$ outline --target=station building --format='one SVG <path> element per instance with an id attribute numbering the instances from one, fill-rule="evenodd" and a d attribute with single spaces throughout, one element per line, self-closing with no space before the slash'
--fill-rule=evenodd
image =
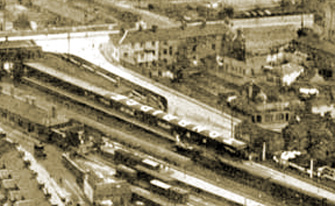
<path id="1" fill-rule="evenodd" d="M 84 179 L 83 189 L 84 193 L 89 200 L 92 204 L 99 205 L 105 203 L 110 203 L 114 206 L 125 206 L 130 205 L 131 195 L 131 191 L 128 183 L 124 180 L 115 179 L 111 177 L 106 177 L 108 178 L 102 176 L 100 177 L 96 174 L 92 172 L 88 172 Z"/>

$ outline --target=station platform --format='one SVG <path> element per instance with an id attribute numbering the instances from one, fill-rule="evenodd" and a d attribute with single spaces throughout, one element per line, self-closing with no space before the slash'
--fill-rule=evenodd
<path id="1" fill-rule="evenodd" d="M 108 42 L 108 35 L 105 36 L 98 36 L 92 37 L 71 39 L 41 40 L 36 41 L 37 44 L 41 46 L 44 51 L 67 53 L 73 54 L 83 58 L 91 62 L 112 73 L 154 92 L 163 96 L 168 99 L 168 109 L 169 113 L 179 116 L 189 121 L 200 124 L 212 130 L 222 131 L 223 130 L 231 130 L 231 124 L 235 125 L 240 124 L 241 120 L 234 118 L 222 111 L 213 108 L 207 105 L 189 97 L 164 86 L 154 81 L 121 66 L 110 63 L 100 51 L 107 51 L 103 45 L 100 49 L 100 45 Z"/>

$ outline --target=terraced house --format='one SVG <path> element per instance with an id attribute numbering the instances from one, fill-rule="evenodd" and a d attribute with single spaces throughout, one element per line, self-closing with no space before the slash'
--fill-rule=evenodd
<path id="1" fill-rule="evenodd" d="M 111 56 L 115 61 L 126 65 L 139 66 L 154 66 L 158 64 L 163 65 L 172 65 L 176 60 L 177 56 L 183 53 L 190 61 L 198 61 L 202 58 L 213 55 L 221 55 L 223 51 L 223 47 L 227 44 L 224 40 L 228 33 L 232 33 L 230 28 L 225 25 L 206 25 L 205 24 L 198 26 L 188 26 L 165 29 L 160 29 L 154 26 L 154 28 L 142 30 L 143 29 L 120 32 L 120 34 L 114 34 L 110 35 Z"/>

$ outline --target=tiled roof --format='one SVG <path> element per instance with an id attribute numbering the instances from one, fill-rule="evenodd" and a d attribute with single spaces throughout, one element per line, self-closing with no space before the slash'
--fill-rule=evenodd
<path id="1" fill-rule="evenodd" d="M 182 30 L 180 27 L 171 28 L 167 29 L 159 28 L 154 32 L 150 29 L 139 31 L 138 30 L 134 31 L 129 31 L 126 37 L 124 38 L 123 43 L 133 43 L 137 42 L 156 41 L 161 41 L 177 39 L 183 39 L 188 37 L 205 36 L 219 34 L 224 34 L 230 29 L 225 25 L 207 25 L 203 27 L 201 26 L 189 26 Z M 117 44 L 122 37 L 120 34 L 111 34 L 110 37 L 114 44 Z"/>

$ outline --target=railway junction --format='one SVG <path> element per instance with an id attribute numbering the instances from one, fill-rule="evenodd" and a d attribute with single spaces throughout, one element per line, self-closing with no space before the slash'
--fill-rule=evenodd
<path id="1" fill-rule="evenodd" d="M 15 88 L 9 84 L 11 84 L 9 79 L 5 77 L 3 80 L 2 87 L 5 94 L 9 95 L 22 94 L 26 95 L 26 94 L 30 93 L 30 96 L 35 96 L 34 104 L 43 107 L 47 111 L 53 111 L 52 107 L 48 109 L 47 108 L 51 106 L 48 101 L 52 100 L 53 104 L 56 104 L 56 99 L 61 102 L 57 104 L 63 105 L 67 103 L 67 109 L 63 112 L 62 106 L 55 107 L 58 114 L 67 114 L 70 118 L 74 118 L 91 127 L 92 128 L 97 128 L 106 134 L 113 134 L 112 137 L 137 149 L 150 154 L 157 157 L 162 158 L 168 162 L 173 165 L 175 164 L 180 166 L 183 165 L 179 172 L 175 171 L 171 177 L 175 178 L 184 184 L 189 184 L 191 188 L 197 185 L 206 185 L 206 187 L 197 188 L 205 191 L 205 194 L 211 196 L 211 195 L 232 201 L 238 204 L 257 205 L 259 200 L 254 200 L 255 196 L 249 200 L 245 195 L 241 196 L 238 193 L 234 195 L 226 195 L 230 193 L 226 190 L 210 184 L 203 182 L 202 178 L 198 179 L 193 176 L 192 175 L 188 176 L 181 171 L 190 169 L 191 167 L 186 164 L 190 164 L 191 160 L 188 158 L 182 158 L 178 157 L 172 158 L 165 158 L 168 157 L 173 157 L 173 155 L 167 155 L 162 149 L 158 149 L 154 152 L 152 152 L 153 147 L 154 148 L 158 146 L 151 146 L 146 143 L 134 143 L 134 141 L 128 141 L 134 138 L 129 136 L 125 134 L 121 134 L 115 135 L 118 132 L 114 129 L 110 128 L 114 123 L 110 122 L 111 116 L 107 117 L 105 113 L 109 113 L 105 111 L 97 110 L 97 107 L 93 104 L 86 103 L 91 101 L 84 98 L 80 99 L 78 97 L 74 99 L 73 96 L 80 95 L 80 91 L 76 91 L 77 93 L 66 92 L 60 88 L 56 87 L 58 90 L 56 91 L 51 83 L 56 81 L 49 81 L 49 83 L 42 84 L 41 83 L 44 78 L 39 78 L 40 82 L 35 82 L 37 89 L 31 88 L 31 84 L 18 86 L 15 90 Z M 230 163 L 230 165 L 245 171 L 251 170 L 255 173 L 261 173 L 269 175 L 267 179 L 269 178 L 276 180 L 276 175 L 277 177 L 284 175 L 280 173 L 275 173 L 268 168 L 256 166 L 247 162 L 244 164 L 242 160 L 242 164 L 237 162 Z M 75 78 L 69 76 L 59 71 L 57 75 L 62 74 L 60 77 L 64 81 L 70 82 L 74 84 L 82 84 L 81 86 L 88 83 L 79 80 Z M 325 192 L 321 189 L 316 189 L 321 191 L 318 195 L 326 197 L 328 201 L 331 201 L 332 197 L 329 193 Z M 37 64 L 34 64 L 31 62 L 25 64 L 31 68 L 40 69 L 42 68 Z M 78 111 L 82 112 L 80 117 L 78 117 L 78 114 L 73 114 L 70 110 Z M 261 198 L 260 204 L 265 204 L 261 203 L 267 195 L 261 192 Z M 92 119 L 87 118 L 83 112 L 89 112 Z M 163 143 L 163 139 L 159 140 L 150 139 L 150 141 L 154 143 L 156 141 Z M 277 205 L 271 200 L 269 200 L 273 203 L 264 203 L 267 205 Z M 166 146 L 164 147 L 171 150 L 172 147 L 167 146 L 169 145 L 165 141 Z M 35 76 L 28 72 L 28 76 L 30 79 Z M 65 101 L 60 99 L 65 97 L 61 97 L 68 93 Z M 226 180 L 223 180 L 219 182 L 230 182 Z M 174 139 L 171 138 L 167 141 L 170 142 Z M 51 67 L 48 74 L 51 75 Z M 150 133 L 156 133 L 153 129 Z M 226 164 L 225 160 L 222 160 L 221 162 Z M 51 76 L 56 76 L 57 74 L 55 73 Z M 209 149 L 207 155 L 211 153 Z M 86 107 L 85 111 L 80 108 L 85 108 Z M 90 89 L 94 88 L 94 86 L 91 86 Z M 210 180 L 206 180 L 204 181 L 211 182 Z M 83 102 L 86 105 L 83 107 Z M 54 91 L 50 93 L 51 90 L 55 90 Z M 258 192 L 256 196 L 260 195 Z M 200 198 L 199 196 L 194 199 Z M 46 94 L 45 91 L 49 91 Z M 71 96 L 71 99 L 67 99 Z M 96 107 L 94 110 L 91 109 Z M 98 119 L 98 122 L 95 121 Z M 67 78 L 71 78 L 67 80 Z M 127 113 L 129 114 L 129 110 Z M 179 161 L 183 159 L 183 161 Z M 262 170 L 258 169 L 262 168 Z M 22 96 L 21 99 L 22 102 Z"/>
<path id="2" fill-rule="evenodd" d="M 185 80 L 184 84 L 195 85 L 193 93 L 178 93 L 171 84 L 161 84 L 120 65 L 114 53 L 115 49 L 108 44 L 110 33 L 122 38 L 116 44 L 120 45 L 130 31 L 113 27 L 113 30 L 105 31 L 70 32 L 58 34 L 4 37 L 0 45 L 1 60 L 0 69 L 0 166 L 0 204 L 11 206 L 24 205 L 62 206 L 75 205 L 119 205 L 136 206 L 151 205 L 205 206 L 224 205 L 285 205 L 294 206 L 335 205 L 335 187 L 333 183 L 335 171 L 329 166 L 321 166 L 322 162 L 318 156 L 331 156 L 330 151 L 317 150 L 315 145 L 332 144 L 331 118 L 327 112 L 317 125 L 328 130 L 318 136 L 318 128 L 308 128 L 309 143 L 290 139 L 292 134 L 298 137 L 305 135 L 295 133 L 294 128 L 305 126 L 305 119 L 310 117 L 308 95 L 296 97 L 306 102 L 300 107 L 307 110 L 296 116 L 284 106 L 275 104 L 275 112 L 267 100 L 275 95 L 266 96 L 267 88 L 257 80 L 239 87 L 241 91 L 234 98 L 223 96 L 224 108 L 215 109 L 203 103 L 207 101 L 192 99 L 194 92 L 205 94 L 210 93 L 209 97 L 222 95 L 216 89 L 229 90 L 226 83 L 213 87 L 220 81 L 213 72 L 211 77 L 201 74 L 198 78 Z M 167 61 L 165 55 L 175 55 L 173 41 L 156 42 L 157 26 L 147 30 L 141 21 L 133 28 L 139 31 L 140 36 L 149 32 L 150 41 L 130 44 L 130 54 L 119 49 L 123 58 L 134 57 L 147 61 L 159 55 Z M 196 45 L 189 54 L 194 54 L 200 51 L 196 47 L 202 44 L 202 48 L 212 54 L 218 50 L 219 34 L 206 36 L 206 23 L 201 23 L 199 36 L 185 38 L 186 42 L 191 39 Z M 254 102 L 261 101 L 264 108 L 247 114 L 252 123 L 233 115 L 233 111 L 246 112 L 234 104 L 244 95 Z M 312 147 L 306 150 L 310 161 L 302 166 L 285 158 L 280 148 L 299 150 L 303 144 Z M 221 70 L 255 76 L 252 68 L 243 68 L 217 56 L 215 63 L 221 64 L 215 72 Z M 289 124 L 283 132 L 261 133 L 268 129 L 259 130 L 259 125 L 279 120 Z M 239 54 L 244 55 L 241 44 L 245 40 L 239 29 L 235 37 L 225 36 Z M 283 86 L 277 99 L 281 99 L 284 92 L 290 93 L 292 99 L 302 85 Z M 182 22 L 181 28 L 174 28 L 187 36 L 188 25 Z M 273 77 L 271 67 L 262 68 L 267 75 L 267 81 Z M 138 43 L 144 48 L 133 56 L 131 52 Z M 291 61 L 300 61 L 305 56 L 297 51 L 298 60 L 292 57 Z M 292 50 L 292 43 L 278 50 Z M 298 71 L 308 75 L 301 77 L 304 81 L 311 71 Z M 198 56 L 184 57 L 193 59 L 196 65 Z M 141 14 L 142 10 L 129 7 L 130 11 L 135 10 Z M 234 51 L 233 58 L 239 58 Z M 328 74 L 322 70 L 319 75 Z M 10 155 L 15 161 L 8 161 Z M 26 188 L 31 184 L 31 192 Z M 280 106 L 284 107 L 278 112 Z"/>

